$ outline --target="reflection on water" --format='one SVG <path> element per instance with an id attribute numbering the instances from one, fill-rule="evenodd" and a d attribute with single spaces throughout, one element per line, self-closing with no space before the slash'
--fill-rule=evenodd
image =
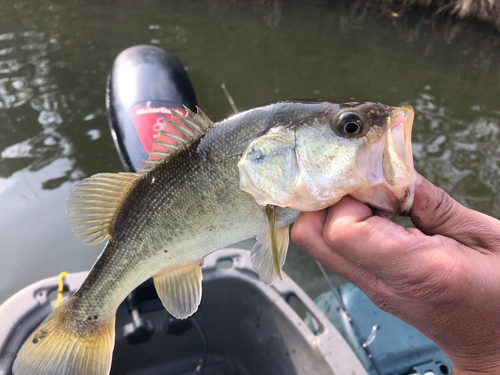
<path id="1" fill-rule="evenodd" d="M 105 116 L 102 100 L 94 111 L 78 119 L 80 110 L 88 106 L 88 99 L 77 102 L 74 93 L 65 89 L 57 82 L 61 80 L 68 81 L 64 75 L 68 61 L 57 61 L 57 52 L 61 50 L 61 45 L 58 39 L 49 33 L 34 31 L 24 31 L 16 33 L 7 33 L 0 36 L 0 56 L 3 60 L 0 64 L 0 109 L 2 109 L 2 135 L 0 139 L 0 176 L 7 177 L 20 170 L 26 171 L 39 171 L 58 159 L 64 159 L 69 166 L 60 170 L 60 174 L 42 182 L 42 189 L 52 189 L 67 181 L 74 181 L 86 176 L 85 172 L 73 167 L 78 157 L 75 153 L 79 147 L 74 142 L 83 144 L 87 141 L 97 141 L 100 137 L 100 130 L 96 129 L 87 130 L 85 138 L 74 137 L 80 135 L 71 128 L 80 122 L 93 120 L 99 115 L 102 120 Z"/>
<path id="2" fill-rule="evenodd" d="M 225 82 L 240 109 L 282 99 L 333 96 L 369 98 L 393 105 L 410 104 L 415 107 L 414 142 L 415 165 L 418 171 L 468 206 L 494 216 L 500 216 L 500 201 L 497 191 L 500 181 L 500 38 L 490 30 L 434 21 L 419 15 L 390 19 L 352 9 L 344 2 L 311 5 L 301 1 L 231 2 L 167 1 L 149 0 L 139 3 L 130 1 L 88 2 L 47 0 L 0 5 L 0 256 L 0 303 L 19 288 L 43 277 L 89 268 L 103 245 L 86 247 L 71 233 L 65 218 L 66 195 L 77 180 L 98 172 L 114 172 L 122 169 L 109 133 L 104 102 L 105 81 L 113 60 L 120 51 L 134 44 L 154 44 L 173 52 L 184 64 L 194 85 L 201 108 L 215 121 L 232 113 L 219 86 Z M 310 294 L 315 295 L 326 288 L 314 263 L 298 249 L 293 246 L 285 268 Z"/>
<path id="3" fill-rule="evenodd" d="M 413 149 L 416 169 L 448 192 L 456 199 L 465 205 L 497 217 L 500 213 L 500 197 L 497 190 L 497 186 L 500 181 L 500 137 L 499 133 L 500 117 L 500 110 L 488 108 L 474 102 L 470 103 L 466 109 L 472 119 L 464 120 L 456 115 L 454 108 L 439 105 L 437 97 L 433 95 L 431 86 L 425 86 L 423 90 L 413 102 L 415 110 L 418 114 L 418 127 L 413 136 Z"/>

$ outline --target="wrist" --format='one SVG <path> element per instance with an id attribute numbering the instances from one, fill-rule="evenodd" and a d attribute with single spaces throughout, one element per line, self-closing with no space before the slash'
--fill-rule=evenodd
<path id="1" fill-rule="evenodd" d="M 453 375 L 500 375 L 500 358 L 495 355 L 495 359 L 491 358 L 486 358 L 482 360 L 475 358 L 469 361 L 458 361 L 451 359 L 453 364 Z"/>
<path id="2" fill-rule="evenodd" d="M 487 371 L 475 370 L 471 371 L 462 369 L 455 369 L 455 367 L 454 366 L 452 375 L 498 375 L 500 372 L 500 367 L 495 370 L 485 370 Z"/>

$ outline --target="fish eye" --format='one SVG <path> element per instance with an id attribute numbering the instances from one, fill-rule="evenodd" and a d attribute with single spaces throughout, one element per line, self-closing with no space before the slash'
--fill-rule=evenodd
<path id="1" fill-rule="evenodd" d="M 350 135 L 356 135 L 362 132 L 363 128 L 364 121 L 361 115 L 354 112 L 343 112 L 338 118 L 337 123 L 337 127 L 341 134 Z"/>

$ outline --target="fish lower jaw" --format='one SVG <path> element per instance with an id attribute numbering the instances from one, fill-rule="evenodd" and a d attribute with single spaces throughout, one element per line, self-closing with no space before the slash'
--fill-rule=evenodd
<path id="1" fill-rule="evenodd" d="M 317 211 L 331 206 L 339 201 L 346 194 L 345 192 L 329 191 L 325 190 L 321 191 L 319 189 L 312 194 L 304 184 L 298 184 L 295 190 L 292 198 L 288 205 L 291 209 L 304 212 Z"/>
<path id="2" fill-rule="evenodd" d="M 360 189 L 350 194 L 353 198 L 374 208 L 383 211 L 387 214 L 401 216 L 407 216 L 412 206 L 414 198 L 414 184 L 407 185 L 399 189 L 394 189 L 383 183 L 371 187 L 368 189 Z"/>
<path id="3" fill-rule="evenodd" d="M 408 189 L 408 196 L 406 200 L 402 203 L 401 208 L 402 212 L 400 213 L 404 216 L 410 216 L 411 209 L 414 201 L 414 197 L 415 187 L 414 183 L 407 187 Z"/>
<path id="4" fill-rule="evenodd" d="M 350 195 L 355 199 L 372 207 L 383 211 L 392 215 L 400 215 L 407 216 L 412 206 L 414 197 L 414 183 L 398 188 L 391 186 L 384 180 L 375 185 L 367 186 L 356 189 L 352 187 L 341 189 L 328 189 L 315 186 L 314 189 L 310 188 L 300 179 L 292 192 L 288 195 L 282 195 L 273 197 L 261 191 L 252 185 L 248 188 L 244 190 L 252 195 L 258 204 L 262 206 L 271 205 L 281 207 L 287 207 L 293 210 L 303 212 L 317 211 L 331 206 L 338 202 L 344 195 Z M 312 194 L 310 190 L 315 190 Z"/>
<path id="5" fill-rule="evenodd" d="M 318 211 L 331 206 L 338 202 L 341 198 L 349 193 L 349 192 L 342 190 L 343 191 L 331 190 L 329 191 L 325 189 L 322 191 L 318 191 L 314 194 L 307 189 L 305 185 L 298 184 L 290 199 L 283 207 L 288 207 L 295 211 L 306 212 Z M 275 203 L 268 203 L 273 204 L 278 205 Z"/>

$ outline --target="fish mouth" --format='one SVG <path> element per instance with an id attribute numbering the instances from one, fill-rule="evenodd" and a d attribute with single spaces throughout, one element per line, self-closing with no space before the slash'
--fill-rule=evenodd
<path id="1" fill-rule="evenodd" d="M 391 114 L 388 120 L 388 126 L 383 139 L 369 146 L 362 157 L 365 165 L 371 165 L 367 178 L 371 188 L 358 190 L 350 194 L 356 199 L 392 215 L 408 216 L 412 206 L 414 197 L 414 183 L 416 179 L 416 173 L 413 166 L 413 159 L 411 143 L 411 133 L 414 115 L 413 107 L 407 105 L 400 107 L 390 107 Z"/>
<path id="2" fill-rule="evenodd" d="M 382 158 L 383 174 L 386 181 L 386 185 L 394 194 L 400 203 L 399 214 L 405 216 L 409 215 L 414 199 L 414 185 L 416 178 L 416 174 L 413 164 L 413 158 L 411 142 L 411 134 L 414 116 L 414 109 L 409 105 L 405 105 L 401 107 L 392 107 L 392 114 L 390 119 L 389 130 L 386 139 L 385 147 Z"/>

